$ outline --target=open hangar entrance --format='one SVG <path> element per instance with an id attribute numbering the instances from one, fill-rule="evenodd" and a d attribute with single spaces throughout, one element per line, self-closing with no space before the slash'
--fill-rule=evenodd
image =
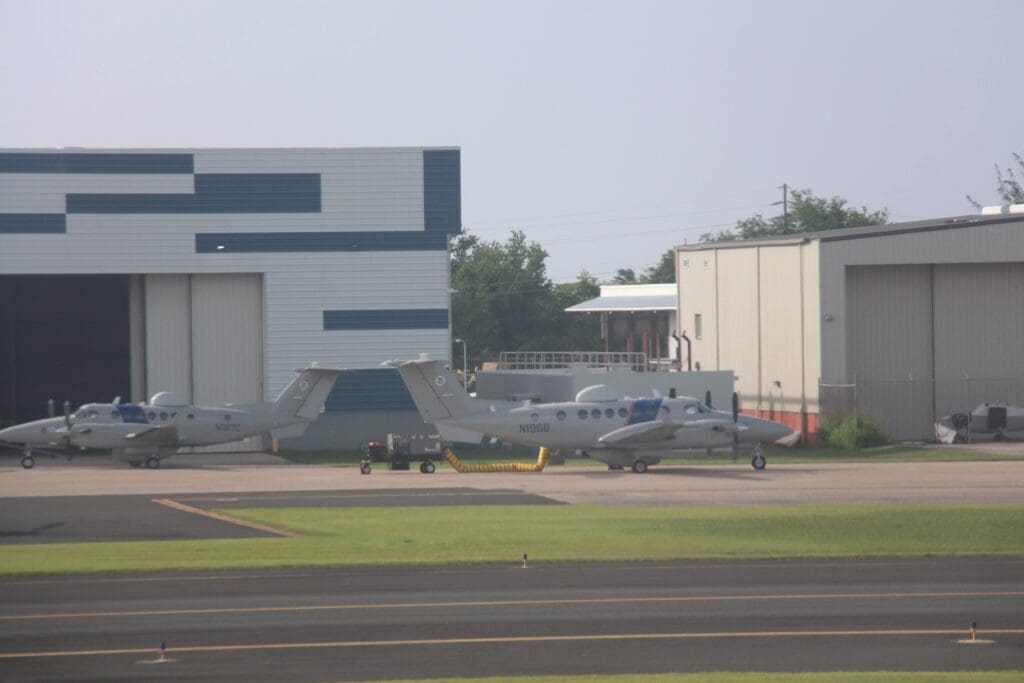
<path id="1" fill-rule="evenodd" d="M 46 417 L 48 399 L 54 399 L 56 413 L 62 412 L 65 399 L 74 407 L 87 401 L 110 400 L 119 395 L 127 399 L 131 391 L 129 297 L 129 275 L 2 275 L 0 279 L 0 427 Z"/>
<path id="2" fill-rule="evenodd" d="M 14 424 L 47 416 L 47 401 L 52 398 L 59 414 L 66 399 L 73 409 L 86 402 L 112 401 L 115 397 L 138 402 L 159 391 L 175 391 L 191 404 L 254 404 L 263 401 L 263 286 L 261 274 L 210 274 L 120 275 L 0 275 L 0 425 Z M 232 449 L 259 446 L 255 444 L 234 445 Z"/>

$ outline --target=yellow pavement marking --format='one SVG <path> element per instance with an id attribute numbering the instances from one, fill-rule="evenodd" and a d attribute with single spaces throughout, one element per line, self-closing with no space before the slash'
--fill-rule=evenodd
<path id="1" fill-rule="evenodd" d="M 295 535 L 294 533 L 278 528 L 258 523 L 246 521 L 234 518 L 214 512 L 187 505 L 170 499 L 162 498 L 153 498 L 152 502 L 174 509 L 206 517 L 236 525 L 250 528 L 278 535 L 290 537 Z"/>
<path id="2" fill-rule="evenodd" d="M 0 621 L 151 616 L 180 616 L 210 614 L 231 614 L 363 610 L 451 608 L 458 607 L 498 607 L 623 604 L 701 602 L 808 600 L 829 600 L 916 598 L 998 597 L 1024 598 L 1024 591 L 1002 591 L 998 592 L 905 592 L 748 595 L 669 596 L 504 600 L 498 601 L 450 601 L 395 603 L 354 603 L 319 605 L 290 605 L 266 607 L 206 608 L 166 610 L 112 611 L 1 615 Z"/>
<path id="3" fill-rule="evenodd" d="M 865 630 L 821 630 L 651 633 L 585 634 L 540 636 L 512 636 L 352 641 L 326 641 L 278 643 L 204 645 L 173 647 L 166 650 L 175 654 L 188 653 L 328 648 L 469 645 L 626 640 L 665 640 L 750 638 L 904 636 L 952 636 L 963 635 L 964 629 L 869 629 Z M 153 648 L 138 648 L 77 650 L 0 653 L 0 660 L 11 659 L 114 655 L 151 653 Z M 1024 628 L 985 630 L 986 635 L 1024 635 Z"/>

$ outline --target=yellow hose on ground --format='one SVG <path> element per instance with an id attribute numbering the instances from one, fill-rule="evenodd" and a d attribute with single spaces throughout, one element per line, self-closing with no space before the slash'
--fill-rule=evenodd
<path id="1" fill-rule="evenodd" d="M 443 455 L 445 460 L 459 473 L 519 472 L 542 472 L 548 460 L 548 451 L 547 447 L 540 447 L 536 464 L 518 463 L 472 464 L 463 464 L 449 448 L 445 448 Z"/>

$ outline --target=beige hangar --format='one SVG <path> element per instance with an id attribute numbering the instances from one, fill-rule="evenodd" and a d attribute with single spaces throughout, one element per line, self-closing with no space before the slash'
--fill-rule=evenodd
<path id="1" fill-rule="evenodd" d="M 752 240 L 677 246 L 678 321 L 691 340 L 694 369 L 734 371 L 743 412 L 777 418 L 813 436 L 824 416 L 858 413 L 879 419 L 892 440 L 927 440 L 933 438 L 935 419 L 992 400 L 1024 405 L 1024 215 L 1004 206 L 999 214 L 948 218 Z"/>

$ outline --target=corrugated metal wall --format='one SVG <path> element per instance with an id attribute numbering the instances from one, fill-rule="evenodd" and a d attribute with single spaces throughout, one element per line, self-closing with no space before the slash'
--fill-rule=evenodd
<path id="1" fill-rule="evenodd" d="M 848 267 L 846 272 L 847 364 L 851 379 L 859 383 L 858 402 L 865 412 L 881 422 L 891 439 L 920 439 L 932 432 L 934 395 L 931 380 L 933 373 L 932 267 L 927 265 Z"/>

